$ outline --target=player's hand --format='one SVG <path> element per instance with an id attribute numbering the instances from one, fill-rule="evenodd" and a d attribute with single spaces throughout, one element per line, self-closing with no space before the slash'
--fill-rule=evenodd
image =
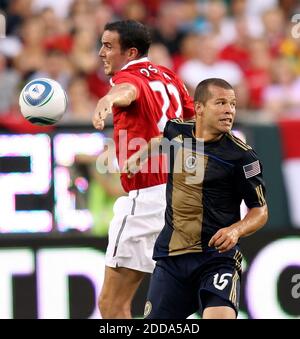
<path id="1" fill-rule="evenodd" d="M 105 125 L 105 120 L 107 116 L 107 115 L 112 113 L 112 103 L 106 96 L 102 98 L 98 101 L 94 114 L 93 121 L 93 123 L 94 127 L 99 130 L 103 130 L 103 129 Z"/>
<path id="2" fill-rule="evenodd" d="M 132 178 L 135 174 L 141 170 L 142 166 L 142 165 L 140 157 L 139 152 L 138 152 L 134 154 L 125 161 L 124 164 L 122 171 L 123 173 L 127 173 L 128 178 Z"/>
<path id="3" fill-rule="evenodd" d="M 232 226 L 220 229 L 214 235 L 210 240 L 208 245 L 211 247 L 214 247 L 221 253 L 225 252 L 233 248 L 237 243 L 239 239 L 239 233 L 237 229 L 237 228 L 232 225 Z"/>

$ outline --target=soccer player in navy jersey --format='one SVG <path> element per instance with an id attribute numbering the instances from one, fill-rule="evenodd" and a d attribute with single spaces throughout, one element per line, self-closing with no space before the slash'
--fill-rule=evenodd
<path id="1" fill-rule="evenodd" d="M 130 20 L 109 23 L 105 26 L 99 55 L 103 63 L 105 74 L 111 76 L 111 88 L 107 94 L 100 99 L 95 110 L 93 121 L 95 128 L 102 130 L 108 114 L 113 114 L 114 132 L 114 139 L 120 168 L 122 169 L 125 159 L 138 150 L 128 145 L 142 140 L 146 143 L 152 138 L 160 135 L 169 119 L 180 117 L 187 119 L 194 117 L 193 102 L 181 80 L 170 70 L 164 67 L 151 63 L 147 56 L 151 41 L 148 29 L 140 23 Z M 110 224 L 109 233 L 109 242 L 106 254 L 106 265 L 104 282 L 99 299 L 99 308 L 103 318 L 131 318 L 131 303 L 137 289 L 146 273 L 152 273 L 155 264 L 152 258 L 154 243 L 164 224 L 166 173 L 163 169 L 163 161 L 160 156 L 155 173 L 140 172 L 133 178 L 129 179 L 126 173 L 121 173 L 121 182 L 128 196 L 119 198 L 114 205 L 114 216 Z M 124 144 L 127 155 L 122 151 Z"/>
<path id="2" fill-rule="evenodd" d="M 262 175 L 262 166 L 254 150 L 231 132 L 236 112 L 236 98 L 232 86 L 221 78 L 211 78 L 203 81 L 198 85 L 194 97 L 196 122 L 185 122 L 179 119 L 173 119 L 167 122 L 164 132 L 164 138 L 158 137 L 130 157 L 123 166 L 129 177 L 134 177 L 149 154 L 155 143 L 163 145 L 168 151 L 170 168 L 166 191 L 167 204 L 165 216 L 165 224 L 155 243 L 153 257 L 156 261 L 156 266 L 151 278 L 144 315 L 148 319 L 179 319 L 186 318 L 198 310 L 204 318 L 236 318 L 239 306 L 241 267 L 242 254 L 239 249 L 239 239 L 255 232 L 267 222 L 267 207 L 265 199 L 265 187 Z M 240 214 L 240 206 L 243 199 L 249 210 L 242 220 Z M 172 146 L 167 148 L 166 143 Z"/>

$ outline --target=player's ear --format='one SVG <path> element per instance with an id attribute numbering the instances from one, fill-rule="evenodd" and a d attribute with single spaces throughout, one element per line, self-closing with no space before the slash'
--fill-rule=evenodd
<path id="1" fill-rule="evenodd" d="M 195 112 L 196 116 L 198 115 L 202 115 L 203 113 L 203 111 L 204 107 L 202 103 L 198 101 L 195 101 L 194 104 Z"/>
<path id="2" fill-rule="evenodd" d="M 133 47 L 131 49 L 130 47 L 127 51 L 129 60 L 134 60 L 138 58 L 139 53 L 137 49 L 138 48 Z"/>

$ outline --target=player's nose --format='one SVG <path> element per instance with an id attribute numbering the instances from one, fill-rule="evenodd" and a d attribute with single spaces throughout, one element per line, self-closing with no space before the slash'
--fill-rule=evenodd
<path id="1" fill-rule="evenodd" d="M 225 113 L 230 114 L 234 114 L 235 112 L 235 106 L 230 103 L 227 103 L 224 108 L 225 108 Z"/>
<path id="2" fill-rule="evenodd" d="M 105 56 L 105 52 L 103 46 L 99 49 L 98 57 L 99 56 L 101 58 Z"/>

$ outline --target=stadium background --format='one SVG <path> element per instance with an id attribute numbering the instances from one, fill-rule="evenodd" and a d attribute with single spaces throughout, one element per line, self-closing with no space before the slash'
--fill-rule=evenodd
<path id="1" fill-rule="evenodd" d="M 96 132 L 91 125 L 91 117 L 97 99 L 107 91 L 108 81 L 103 74 L 97 55 L 99 40 L 105 22 L 117 19 L 130 18 L 142 21 L 153 28 L 154 43 L 150 53 L 150 58 L 175 70 L 185 81 L 192 95 L 196 83 L 206 77 L 215 76 L 223 77 L 234 85 L 238 94 L 239 104 L 236 128 L 256 150 L 263 162 L 270 210 L 269 222 L 263 230 L 241 241 L 244 258 L 244 274 L 240 317 L 261 318 L 296 318 L 300 316 L 300 108 L 300 9 L 298 1 L 288 0 L 174 1 L 102 0 L 0 0 L 0 9 L 6 21 L 6 36 L 0 37 L 0 291 L 0 318 L 85 318 L 98 317 L 95 304 L 103 275 L 103 262 L 110 211 L 115 198 L 122 193 L 118 185 L 117 174 L 101 175 L 95 170 L 94 156 L 103 150 L 103 137 L 112 135 L 109 127 L 104 134 Z M 20 90 L 27 81 L 42 76 L 56 79 L 65 87 L 69 98 L 68 110 L 58 126 L 43 128 L 25 123 L 19 112 L 17 103 Z M 136 317 L 142 317 L 147 280 L 135 299 L 134 313 Z"/>

